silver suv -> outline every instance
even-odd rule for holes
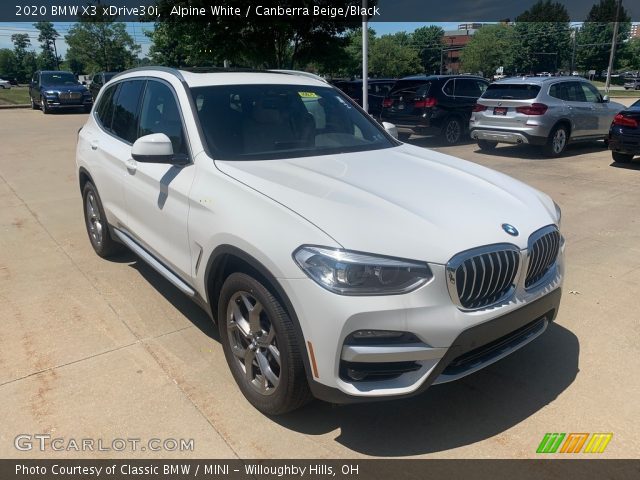
[[[610,102],[607,96],[602,96],[594,85],[585,79],[573,77],[523,77],[506,79],[490,84],[475,106],[470,121],[470,134],[482,150],[494,149],[498,143],[541,145],[548,156],[560,156],[569,142],[605,139],[614,116],[625,107],[621,104]]]

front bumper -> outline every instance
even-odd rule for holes
[[[432,384],[455,380],[485,367],[518,349],[544,332],[548,323],[554,320],[558,309],[564,272],[563,250],[540,286],[526,290],[521,278],[513,296],[501,304],[481,310],[464,311],[454,305],[447,289],[444,265],[430,265],[434,277],[429,283],[409,294],[377,297],[349,297],[336,295],[323,289],[310,279],[280,279],[298,317],[308,350],[309,364],[315,366],[309,376],[311,388],[316,397],[335,403],[342,403],[408,396],[422,391]],[[353,344],[347,340],[357,330],[382,330],[411,333],[415,341],[372,344]],[[375,374],[357,382],[352,375],[344,375],[348,371],[365,372],[369,369],[377,370]],[[383,368],[399,366],[388,377],[378,376]]]
[[[91,97],[84,97],[81,99],[70,101],[65,101],[61,100],[56,96],[48,96],[43,98],[47,105],[51,109],[64,109],[68,108],[73,109],[88,107],[90,107],[93,105],[93,101]]]
[[[540,336],[546,329],[549,323],[555,319],[558,311],[561,295],[561,288],[557,288],[550,293],[533,302],[495,319],[468,329],[462,332],[426,377],[419,387],[410,393],[383,397],[385,399],[393,399],[409,397],[424,392],[430,385],[450,382],[475,372],[505,357]],[[322,400],[333,403],[352,403],[374,400],[376,398],[349,395],[337,388],[333,388],[316,382],[311,382],[310,386],[314,396]]]

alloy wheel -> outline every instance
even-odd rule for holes
[[[103,238],[103,226],[100,213],[95,196],[93,192],[89,192],[86,196],[85,206],[86,212],[86,221],[90,236],[95,245],[100,246]]]
[[[459,139],[461,134],[461,130],[460,123],[456,120],[450,120],[447,124],[445,131],[445,136],[447,143],[452,144],[456,143]]]
[[[276,390],[280,382],[281,364],[280,353],[277,343],[275,330],[263,306],[251,293],[244,291],[238,291],[230,299],[227,306],[227,333],[232,351],[235,359],[244,373],[247,381],[257,392],[263,395],[272,395]]]
[[[554,153],[559,154],[564,150],[566,143],[567,138],[566,131],[562,128],[558,128],[553,137],[552,144]]]

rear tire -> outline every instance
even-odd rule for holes
[[[556,125],[551,132],[543,149],[546,156],[551,157],[559,157],[564,153],[569,139],[569,133],[568,128],[564,125]]]
[[[123,246],[111,238],[109,227],[105,213],[99,196],[95,187],[91,182],[87,182],[83,189],[83,206],[86,230],[89,236],[90,242],[95,252],[101,257],[106,258],[122,250]]]
[[[403,142],[407,142],[410,138],[412,134],[410,133],[403,132],[399,132],[398,135],[398,140],[402,141]]]
[[[461,120],[457,117],[451,117],[446,120],[443,128],[441,133],[442,137],[446,144],[450,145],[454,145],[460,142],[463,135],[464,128]]]
[[[477,144],[478,146],[481,150],[490,151],[495,149],[498,143],[498,142],[494,141],[484,140],[477,140]]]
[[[619,152],[612,151],[612,157],[615,162],[620,163],[627,163],[631,162],[634,156],[635,155],[621,153]]]
[[[277,415],[289,412],[301,407],[312,399],[302,358],[305,353],[304,345],[298,345],[293,322],[281,304],[262,282],[245,273],[233,273],[225,281],[221,290],[218,305],[218,321],[221,341],[227,362],[234,378],[245,397],[256,408],[267,415]]]
[[[33,110],[37,110],[38,108],[38,107],[35,103],[32,97],[30,97],[31,109]]]

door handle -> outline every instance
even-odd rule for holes
[[[126,160],[125,163],[126,169],[132,173],[134,173],[137,169],[137,162],[134,160],[130,158],[131,159]]]
[[[97,150],[98,146],[98,141],[94,140],[95,141],[92,141],[90,145],[92,150]]]

